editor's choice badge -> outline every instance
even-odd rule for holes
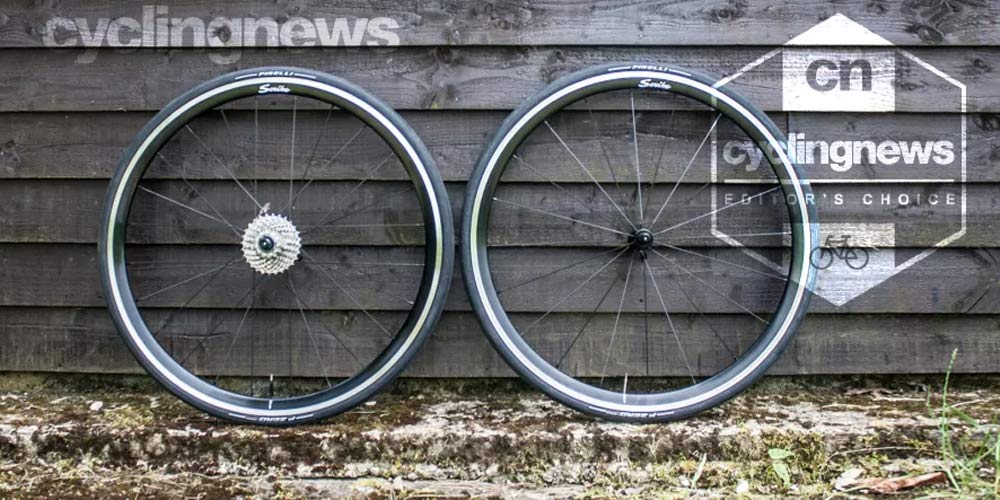
[[[813,293],[840,307],[962,237],[966,230],[966,161],[965,86],[939,69],[891,43],[839,13],[717,83],[739,87],[743,80],[767,80],[767,74],[780,67],[783,117],[773,117],[788,135],[787,150],[809,179],[820,219],[820,247],[809,257],[819,276]],[[720,126],[712,135],[712,176],[717,180],[712,195],[714,209],[741,199],[757,204],[790,202],[778,191],[754,198],[755,194],[767,191],[767,159],[757,146],[736,139],[740,134]],[[714,236],[778,270],[786,264],[756,250],[738,234],[743,223],[734,211],[721,211],[711,221]]]

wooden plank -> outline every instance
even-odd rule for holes
[[[951,352],[957,348],[955,373],[988,373],[1000,370],[996,354],[1000,349],[1000,341],[995,333],[1000,324],[999,316],[931,315],[840,315],[810,314],[793,340],[769,374],[942,373],[947,368]],[[116,332],[106,312],[101,309],[33,308],[5,307],[2,312],[6,320],[0,326],[0,370],[102,373],[143,373]],[[472,313],[445,313],[436,331],[404,374],[413,377],[508,377],[513,375],[487,341]],[[309,347],[287,340],[274,345],[299,353],[302,361],[316,356]],[[568,330],[580,324],[582,317],[561,315],[553,320],[552,330]],[[683,364],[671,365],[661,358],[663,373],[685,376]],[[321,376],[317,363],[307,364],[298,374]],[[351,326],[337,331],[350,341],[364,341],[349,336]],[[205,323],[191,319],[179,325],[192,326]],[[334,373],[342,365],[331,363],[327,367]]]
[[[748,3],[707,0],[667,4],[650,0],[633,2],[605,1],[586,6],[565,0],[550,0],[527,3],[464,3],[426,4],[412,0],[400,2],[380,1],[360,3],[330,4],[309,1],[291,8],[283,5],[251,4],[231,0],[214,5],[210,12],[194,0],[171,2],[167,11],[157,17],[200,18],[205,25],[217,17],[258,19],[266,16],[283,22],[294,16],[324,20],[331,31],[338,18],[345,18],[353,28],[358,18],[387,17],[393,19],[402,45],[779,45],[837,12],[845,15],[898,45],[983,45],[1000,43],[995,28],[1000,11],[992,2],[966,3],[954,8],[935,4],[873,3],[859,0],[841,1],[833,5],[821,0],[763,1]],[[129,17],[142,20],[142,6],[105,0],[93,2],[78,0],[54,4],[16,3],[7,7],[0,28],[0,47],[42,47],[47,22],[54,17],[85,18],[91,30],[100,18]],[[211,32],[203,43],[245,46],[248,42],[231,34]],[[72,27],[57,34],[60,42],[77,35],[77,30]]]
[[[620,244],[624,236],[591,225],[628,233],[632,230],[616,205],[632,219],[638,219],[634,176],[621,179],[619,184],[602,183],[607,196],[591,183],[563,183],[556,187],[546,183],[504,183],[498,188],[491,218],[491,245],[575,246]],[[360,181],[320,182],[311,184],[297,200],[293,221],[306,236],[306,244],[369,245],[416,245],[424,241],[416,197],[406,182],[367,182],[357,189]],[[930,246],[959,230],[961,219],[961,186],[957,184],[817,184],[813,186],[821,222],[829,225],[856,222],[894,225],[895,238],[882,246],[915,247]],[[145,186],[157,194],[141,191],[135,199],[129,238],[134,243],[234,243],[235,232],[218,221],[218,214],[241,232],[259,210],[231,179],[214,181],[154,181]],[[777,190],[746,204],[733,204],[768,190],[772,186],[746,185],[718,186],[716,205],[712,204],[712,191],[699,183],[684,183],[670,196],[674,183],[658,183],[652,191],[644,184],[644,210],[647,224],[664,208],[654,228],[662,229],[681,224],[661,237],[661,242],[689,246],[720,246],[724,243],[710,236],[711,218],[703,216],[718,208],[729,207],[716,214],[718,228],[731,234],[754,232],[786,232],[787,217]],[[0,182],[0,219],[5,223],[0,242],[95,243],[107,185],[101,180],[14,180]],[[1000,231],[1000,185],[983,183],[966,186],[967,234],[952,245],[959,247],[991,247],[997,244],[993,235]],[[287,204],[289,184],[276,181],[258,182],[260,203],[269,202],[276,212]],[[465,190],[459,183],[448,183],[449,195],[457,232]],[[743,242],[752,246],[782,246],[782,235],[754,237]],[[583,223],[556,218],[553,214],[574,219]],[[199,212],[176,205],[181,202]]]
[[[996,250],[943,248],[841,308],[835,307],[821,299],[814,300],[810,309],[819,312],[858,313],[994,313],[1000,310],[1000,296],[992,282],[1000,261]],[[5,285],[0,292],[0,303],[13,306],[101,307],[104,303],[100,289],[95,251],[91,245],[47,245],[0,244],[0,278]],[[719,283],[715,288],[726,286],[722,293],[751,307],[762,307],[772,303],[779,292],[777,287],[760,285],[767,280],[757,273],[690,255],[675,257],[697,273],[701,281],[674,270],[677,280],[698,289],[696,299],[705,301],[702,308],[738,313],[742,312],[733,302],[706,288],[702,281]],[[512,284],[566,267],[575,254],[585,258],[581,250],[534,250],[530,252],[509,249],[494,251],[496,280]],[[514,310],[534,311],[540,314],[556,303],[561,296],[579,285],[597,269],[579,266],[509,295],[507,304]],[[367,281],[355,282],[352,292],[374,308],[405,309],[397,295],[412,290],[386,271],[368,266],[356,271],[368,273]],[[560,311],[591,312],[616,277],[624,277],[627,261],[608,269],[600,281],[594,279],[559,306]],[[320,275],[295,283],[301,287],[310,307],[356,308],[353,301]],[[212,295],[198,298],[199,305],[232,307],[250,286],[249,271],[242,275],[226,270],[231,288],[213,283]],[[184,252],[175,251],[167,256],[175,263],[144,274],[154,286],[177,282],[194,273],[179,275],[174,269],[192,269],[192,264],[183,262]],[[447,305],[448,310],[469,310],[459,272],[455,272]],[[662,290],[666,300],[680,311],[695,312],[675,285]],[[296,307],[292,296],[279,289],[284,284],[275,280],[276,294],[267,300],[277,307]],[[752,261],[732,249],[720,249],[713,256],[752,265]],[[167,297],[152,297],[151,301],[163,303],[180,296],[180,290],[173,289]],[[667,263],[661,263],[657,280],[670,281]],[[640,305],[633,290],[627,302],[632,311]],[[218,264],[229,261],[221,247]],[[197,289],[185,284],[189,296]],[[203,250],[188,250],[187,258],[191,256]],[[331,249],[332,255],[346,250]],[[599,309],[608,310],[612,306],[605,304]],[[375,291],[383,282],[385,287]]]
[[[194,85],[231,69],[272,65],[290,65],[329,70],[365,88],[398,109],[513,109],[544,85],[571,71],[596,64],[626,61],[647,61],[683,67],[721,77],[733,73],[766,53],[767,49],[737,47],[645,48],[593,47],[535,48],[510,47],[428,48],[408,47],[389,51],[370,49],[295,52],[244,50],[237,66],[227,67],[213,64],[205,53],[186,51],[162,52],[142,49],[128,54],[103,50],[91,64],[77,64],[74,51],[50,51],[42,59],[34,49],[12,49],[0,51],[0,66],[22,68],[18,73],[0,83],[0,91],[7,97],[0,105],[0,111],[64,111],[155,110]],[[968,88],[968,112],[996,112],[1000,107],[993,69],[1000,66],[1000,48],[913,48],[913,54],[945,73],[958,77]],[[896,111],[957,112],[960,94],[956,87],[902,57],[897,69],[901,77],[896,90]],[[763,110],[780,110],[782,74],[779,64],[765,64],[753,73],[730,84]],[[109,88],[107,81],[119,83]]]
[[[151,115],[144,113],[8,113],[0,117],[0,178],[109,178],[125,148]],[[485,144],[507,114],[499,111],[416,111],[402,113],[432,154],[444,180],[466,182]],[[928,114],[887,115],[842,113],[788,113],[791,130],[807,134],[806,139],[894,141],[951,141],[958,151],[959,132],[942,127],[959,117]],[[665,150],[661,167],[666,178],[675,178],[693,153],[710,118],[694,112],[677,112],[672,116],[648,112],[640,125],[651,128],[640,135],[643,147],[640,152],[652,164],[660,160],[658,142],[669,140],[670,150]],[[967,182],[1000,182],[1000,147],[991,143],[1000,127],[1000,114],[972,114],[968,120]],[[338,164],[338,168],[324,171],[321,167],[336,153],[337,134],[328,141],[302,141],[298,149],[300,166],[312,158],[314,175],[350,178],[371,175],[374,180],[397,177],[395,169],[373,172]],[[200,128],[207,144],[226,144],[215,152],[223,162],[235,161],[230,151],[238,151],[240,161],[246,161],[252,144],[250,127],[236,125],[243,115],[229,113],[236,138],[212,133],[213,127]],[[279,159],[289,158],[288,141],[278,139],[278,134],[258,136],[264,147],[258,147],[258,175],[263,178],[288,176]],[[539,131],[530,146],[532,164],[544,165],[546,169],[565,168],[559,175],[583,174],[575,164],[568,165],[565,151]],[[588,157],[586,150],[595,132],[589,121],[567,119],[556,129],[576,154]],[[172,160],[187,167],[187,178],[223,178],[227,175],[212,161],[183,161],[190,156],[182,154]],[[600,121],[605,113],[595,111],[602,140],[611,155],[632,146],[628,134],[613,138],[611,123]],[[835,174],[838,179],[890,178],[892,174],[858,166]],[[309,134],[324,128],[325,113],[301,113],[299,129]],[[907,175],[926,178],[938,175],[936,164],[907,165]],[[353,150],[338,157],[349,162],[373,159],[375,142],[369,139],[372,149]],[[810,168],[806,170],[813,179],[836,173],[826,168]],[[687,174],[693,182],[708,179],[705,169],[694,169]],[[505,180],[537,180],[537,174],[518,176],[512,167]],[[780,128],[787,129],[786,114],[771,114]],[[328,125],[331,131],[343,133],[348,123]],[[595,169],[595,175],[607,177],[605,169]]]

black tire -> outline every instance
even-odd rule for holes
[[[516,373],[553,398],[579,411],[611,420],[640,423],[673,420],[688,417],[715,406],[740,393],[764,373],[788,343],[806,311],[815,272],[808,261],[818,239],[815,208],[805,202],[812,193],[804,177],[784,152],[785,137],[769,118],[731,90],[714,88],[715,80],[683,70],[658,64],[619,63],[587,68],[561,78],[535,94],[508,116],[483,152],[467,188],[463,211],[461,259],[465,283],[475,312],[490,341]],[[621,393],[604,389],[603,374],[600,387],[565,373],[524,339],[501,301],[490,264],[490,220],[502,174],[528,136],[545,125],[581,167],[585,167],[548,122],[549,117],[564,110],[583,109],[582,102],[597,93],[627,91],[630,97],[634,89],[677,94],[699,102],[736,123],[746,134],[781,153],[767,157],[785,194],[796,195],[788,208],[792,249],[787,284],[767,328],[737,361],[720,372],[683,389],[649,394],[625,395],[629,380],[627,371]],[[635,131],[636,99],[632,98],[632,132],[636,142],[636,181],[639,203],[637,222],[642,223],[642,184],[639,169],[638,135]],[[614,200],[588,170],[591,179],[613,206]],[[624,274],[622,302],[628,289],[628,274]],[[560,333],[547,330],[534,336],[556,336]],[[549,310],[525,329],[537,325],[553,309]],[[592,189],[589,200],[602,196]],[[637,233],[633,232],[626,245],[632,244]],[[496,235],[497,239],[509,238],[509,234]],[[633,257],[627,272],[632,274]],[[515,246],[515,242],[505,240],[504,244]],[[623,314],[620,302],[617,315]]]
[[[363,402],[383,388],[402,371],[432,331],[441,313],[451,279],[453,263],[454,239],[450,205],[445,189],[430,154],[409,125],[394,111],[368,92],[340,78],[320,72],[290,67],[267,67],[250,69],[227,74],[203,83],[175,99],[151,119],[138,135],[126,152],[110,184],[107,194],[98,247],[103,287],[115,325],[135,357],[150,374],[170,392],[196,408],[220,418],[233,421],[265,425],[283,426],[315,421],[346,411]],[[186,364],[196,350],[192,350],[184,360],[174,358],[173,339],[168,349],[154,336],[173,320],[173,311],[156,333],[147,323],[146,309],[137,305],[138,294],[134,295],[125,247],[132,247],[134,236],[128,234],[130,217],[139,217],[143,209],[133,213],[136,201],[140,181],[147,182],[143,175],[154,161],[169,161],[160,153],[165,144],[188,139],[175,139],[185,128],[200,142],[204,140],[188,125],[194,120],[216,120],[217,116],[208,113],[219,112],[229,133],[233,133],[224,105],[245,99],[253,100],[254,159],[253,172],[253,191],[257,191],[258,110],[259,102],[263,101],[264,105],[288,98],[292,98],[291,170],[287,181],[275,178],[282,186],[287,185],[288,202],[282,210],[287,209],[289,217],[306,196],[311,194],[307,189],[322,189],[309,186],[317,177],[311,177],[306,184],[306,176],[313,164],[311,155],[305,172],[295,170],[295,132],[297,99],[329,106],[326,125],[336,110],[338,119],[353,120],[362,124],[351,141],[344,141],[343,150],[363,131],[388,150],[379,153],[387,158],[382,162],[400,166],[400,184],[405,185],[406,200],[413,200],[416,222],[404,225],[419,227],[409,232],[416,240],[414,246],[403,249],[413,255],[413,262],[419,264],[411,278],[415,284],[407,301],[411,306],[408,312],[403,308],[397,313],[399,328],[394,335],[387,331],[387,338],[371,348],[370,361],[363,361],[324,323],[330,334],[320,339],[333,349],[337,349],[335,339],[341,343],[343,350],[357,361],[358,370],[335,376],[326,373],[329,354],[321,355],[310,327],[309,313],[314,325],[325,320],[322,314],[332,314],[329,307],[304,306],[295,289],[294,280],[302,283],[312,280],[323,282],[315,288],[329,287],[331,300],[347,301],[347,297],[354,298],[350,289],[344,287],[339,291],[330,283],[323,281],[323,273],[334,283],[338,282],[329,271],[322,271],[336,264],[319,259],[313,261],[306,250],[308,243],[301,239],[311,232],[321,235],[328,231],[340,231],[339,235],[348,234],[362,245],[363,231],[370,228],[346,229],[331,225],[329,212],[310,230],[294,236],[302,242],[296,254],[286,262],[284,276],[296,301],[284,297],[274,301],[294,304],[274,313],[283,315],[273,323],[278,325],[285,316],[295,319],[300,314],[317,359],[306,362],[289,357],[287,374],[254,374],[255,359],[268,355],[264,346],[260,355],[251,349],[250,361],[249,390],[245,394],[221,386],[219,377],[232,375],[237,380],[232,384],[245,383],[238,377],[246,377],[245,369],[237,367],[229,369],[230,357],[245,322],[255,322],[258,311],[254,308],[254,319],[247,320],[247,316],[258,299],[258,277],[262,283],[266,279],[249,264],[241,260],[232,266],[244,266],[239,273],[249,272],[254,288],[231,307],[243,314],[235,333],[230,333],[229,349],[220,366],[194,369],[189,369]],[[315,384],[312,379],[302,383],[311,392],[300,394],[295,377],[317,377],[316,373],[299,373],[297,367],[316,362],[323,368],[324,381]],[[259,208],[261,204],[243,185],[250,186],[248,178],[243,173],[243,182],[227,166],[226,162],[218,161],[235,183]],[[182,222],[165,220],[160,216],[156,223],[164,223],[161,233],[170,233],[172,238],[188,229]],[[231,235],[222,227],[226,245],[213,245],[212,252],[219,246],[226,252],[236,252],[238,258],[241,247],[237,238],[235,250],[229,246]],[[202,208],[203,214],[220,219],[227,219],[210,202],[209,196],[202,202],[212,208]],[[190,163],[195,167],[216,169],[210,157],[194,157]],[[283,385],[278,388],[289,397],[275,397],[275,379],[283,383],[285,376],[289,377],[286,390]],[[270,203],[266,203],[255,218],[256,207],[251,207],[247,215],[255,220],[268,212]],[[321,144],[329,130],[324,129],[317,132],[313,154]],[[383,325],[359,303],[354,301],[367,317],[385,331]],[[356,191],[374,184],[364,185],[368,177],[374,175],[374,171],[358,182],[352,181]],[[313,186],[334,186],[339,179],[331,177],[318,182]],[[305,270],[307,265],[312,266],[310,276],[302,276],[303,270],[293,278],[291,273],[298,267]],[[196,296],[200,300],[206,283],[180,309],[187,307]],[[234,103],[229,113],[250,112]],[[266,385],[267,396],[259,396],[260,382]],[[300,189],[293,197],[292,188],[298,180]],[[236,155],[248,155],[245,149],[236,148]],[[309,247],[313,252],[323,252],[326,247]],[[355,310],[344,314],[355,314],[365,322],[365,317]],[[228,183],[223,174],[212,170],[210,175],[218,175]],[[241,235],[234,226],[225,221],[237,236]],[[197,193],[192,183],[181,175],[182,179]],[[323,199],[331,205],[336,205],[337,199]],[[208,338],[219,328],[217,323],[209,332]],[[246,312],[242,312],[244,299],[249,301]],[[205,311],[200,309],[191,311],[192,317]],[[279,336],[283,331],[279,329],[268,332]],[[223,271],[219,270],[211,275],[211,281]],[[215,153],[202,142],[208,152],[215,158]],[[213,339],[199,339],[203,346]],[[292,342],[285,338],[279,338],[277,342]],[[230,183],[225,188],[237,192]],[[325,166],[332,165],[335,154]],[[222,122],[215,121],[215,126],[222,127]],[[137,224],[133,231],[142,232]],[[203,299],[207,302],[216,299],[209,297]],[[215,384],[207,379],[215,376]],[[149,313],[162,314],[160,309]],[[327,295],[315,294],[325,300]],[[254,337],[251,346],[259,342]],[[206,333],[200,330],[191,335]],[[245,203],[247,199],[240,198],[240,203]],[[272,240],[267,250],[275,245]],[[262,298],[259,303],[265,304],[266,300]],[[263,176],[260,184],[266,184]],[[313,391],[314,384],[320,388]],[[327,207],[317,202],[323,208]]]

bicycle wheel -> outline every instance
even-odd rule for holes
[[[124,156],[109,187],[99,245],[103,286],[115,324],[138,361],[167,389],[194,407],[227,420],[283,426],[317,420],[349,409],[379,391],[401,371],[432,330],[442,310],[453,263],[454,238],[447,194],[427,150],[401,117],[369,93],[332,75],[294,68],[256,68],[224,75],[202,84],[171,102],[143,128]]]
[[[481,157],[467,191],[462,226],[464,278],[474,309],[491,342],[516,372],[555,399],[581,411],[616,420],[640,422],[682,418],[714,406],[742,391],[772,364],[791,337],[805,312],[814,275],[808,260],[818,238],[809,187],[783,150],[784,136],[770,120],[739,97],[702,76],[660,65],[614,64],[585,69],[560,79],[529,99],[506,119]],[[743,163],[710,169],[717,144],[742,146]],[[751,169],[753,157],[761,159],[758,169]],[[728,159],[741,159],[730,149]]]

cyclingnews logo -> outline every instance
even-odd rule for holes
[[[816,206],[820,222],[820,247],[809,257],[819,276],[813,292],[839,308],[962,237],[966,231],[966,89],[962,83],[909,52],[898,47],[841,14],[836,14],[716,83],[716,87],[739,85],[780,75],[780,117],[774,117],[787,136],[785,148],[809,180],[814,194],[806,202]],[[712,131],[711,165],[714,184],[712,195],[713,210],[730,204],[771,205],[794,202],[778,190],[762,195],[774,183],[767,158],[775,153],[766,145],[752,144],[738,131],[721,125]],[[777,270],[786,264],[749,248],[752,243],[739,235],[741,224],[734,211],[721,211],[711,219],[712,235]],[[928,100],[915,105],[911,96],[896,91],[915,82],[934,88]],[[896,110],[933,112],[897,115]],[[778,234],[788,233],[788,226],[775,229]]]
[[[191,48],[210,49],[209,58],[216,64],[234,64],[241,58],[240,48],[273,47],[295,48],[316,47],[396,47],[401,43],[397,31],[401,25],[391,17],[353,18],[315,18],[293,17],[276,19],[271,17],[216,17],[208,20],[198,17],[170,17],[169,7],[162,5],[144,5],[138,18],[126,17],[89,19],[82,18],[55,17],[47,21],[43,35],[43,45],[52,48],[83,48],[84,52],[75,59],[78,64],[88,64],[95,61],[100,47],[123,49],[154,48]]]

